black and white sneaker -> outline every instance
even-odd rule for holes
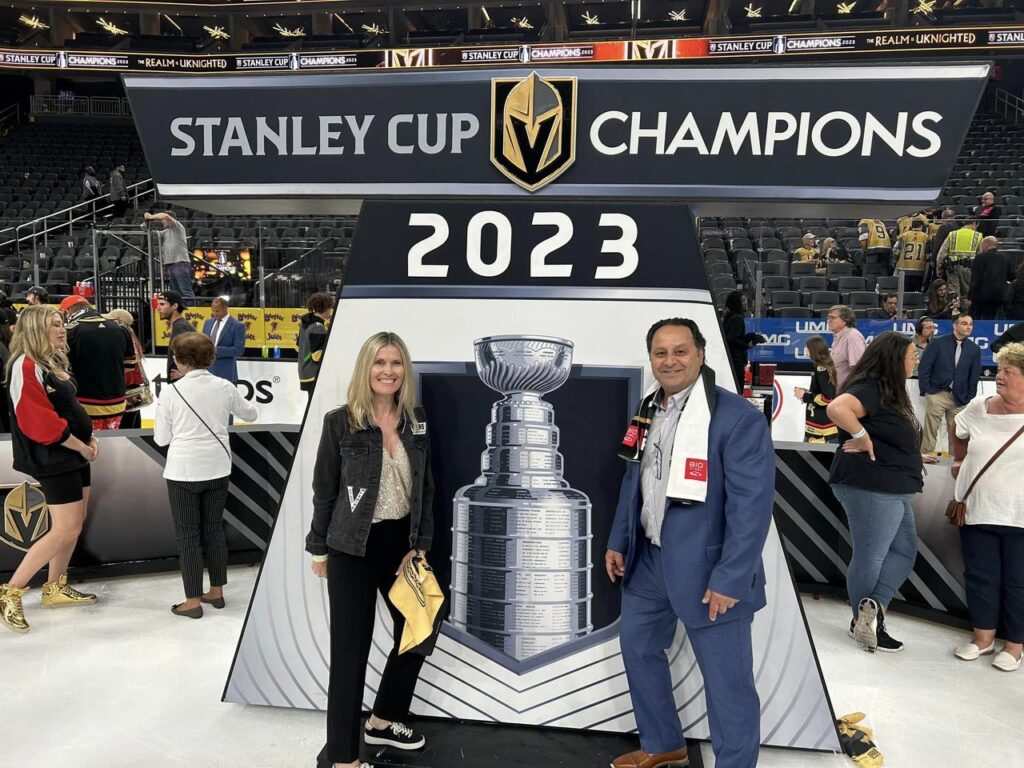
[[[857,617],[852,628],[852,634],[858,645],[862,650],[873,653],[878,648],[878,629],[880,610],[877,602],[870,598],[864,598],[859,603]]]
[[[877,651],[881,652],[894,653],[902,651],[905,648],[903,643],[891,637],[887,632],[885,624],[884,615],[879,614],[878,618],[876,635],[877,639]]]
[[[387,727],[380,729],[372,728],[368,721],[365,726],[364,739],[366,744],[371,745],[389,746],[403,750],[417,750],[425,747],[425,737],[403,723],[393,722]]]

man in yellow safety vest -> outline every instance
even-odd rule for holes
[[[937,270],[940,276],[944,277],[950,286],[957,289],[961,297],[967,297],[970,289],[971,267],[974,259],[979,251],[983,237],[977,230],[977,221],[968,219],[961,228],[950,232],[937,255]]]

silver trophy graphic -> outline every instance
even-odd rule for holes
[[[591,503],[587,495],[570,487],[564,477],[553,407],[541,397],[559,388],[568,379],[572,361],[573,342],[559,338],[513,335],[485,337],[474,342],[477,373],[484,384],[504,396],[493,404],[479,476],[473,484],[462,487],[454,497],[451,602],[450,624],[519,661],[591,633]]]

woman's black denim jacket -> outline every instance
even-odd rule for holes
[[[382,464],[382,431],[376,427],[354,431],[348,423],[347,410],[344,406],[328,413],[325,417],[313,477],[313,516],[310,531],[306,538],[306,550],[313,555],[326,555],[330,549],[356,556],[364,556],[378,494]],[[434,481],[431,472],[429,442],[423,410],[416,408],[417,426],[404,417],[399,426],[399,434],[409,460],[412,476],[410,507],[410,549],[429,550],[432,542]]]

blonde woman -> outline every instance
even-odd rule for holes
[[[356,768],[370,766],[361,762],[359,725],[366,668],[373,631],[377,592],[385,597],[393,619],[395,643],[382,674],[377,698],[362,735],[367,744],[413,751],[426,745],[424,737],[405,724],[424,655],[412,653],[397,655],[405,620],[388,599],[388,592],[401,568],[418,553],[429,551],[433,532],[432,500],[434,491],[426,422],[416,409],[413,372],[409,353],[403,341],[394,333],[380,332],[368,338],[359,352],[347,395],[347,404],[326,414],[313,477],[313,519],[305,547],[313,556],[312,570],[318,577],[327,577],[331,611],[331,665],[327,723],[327,743],[317,762],[323,767]]]
[[[32,476],[39,484],[49,508],[50,528],[27,552],[8,583],[0,586],[0,620],[9,629],[22,633],[31,629],[23,614],[22,599],[31,578],[45,565],[49,565],[49,581],[42,587],[42,606],[47,607],[71,606],[95,603],[97,596],[81,593],[67,585],[66,570],[84,524],[90,489],[90,464],[99,454],[99,444],[92,434],[92,422],[76,398],[76,385],[69,372],[64,324],[56,308],[45,304],[25,308],[18,319],[6,372],[11,410],[11,433],[14,469]]]

